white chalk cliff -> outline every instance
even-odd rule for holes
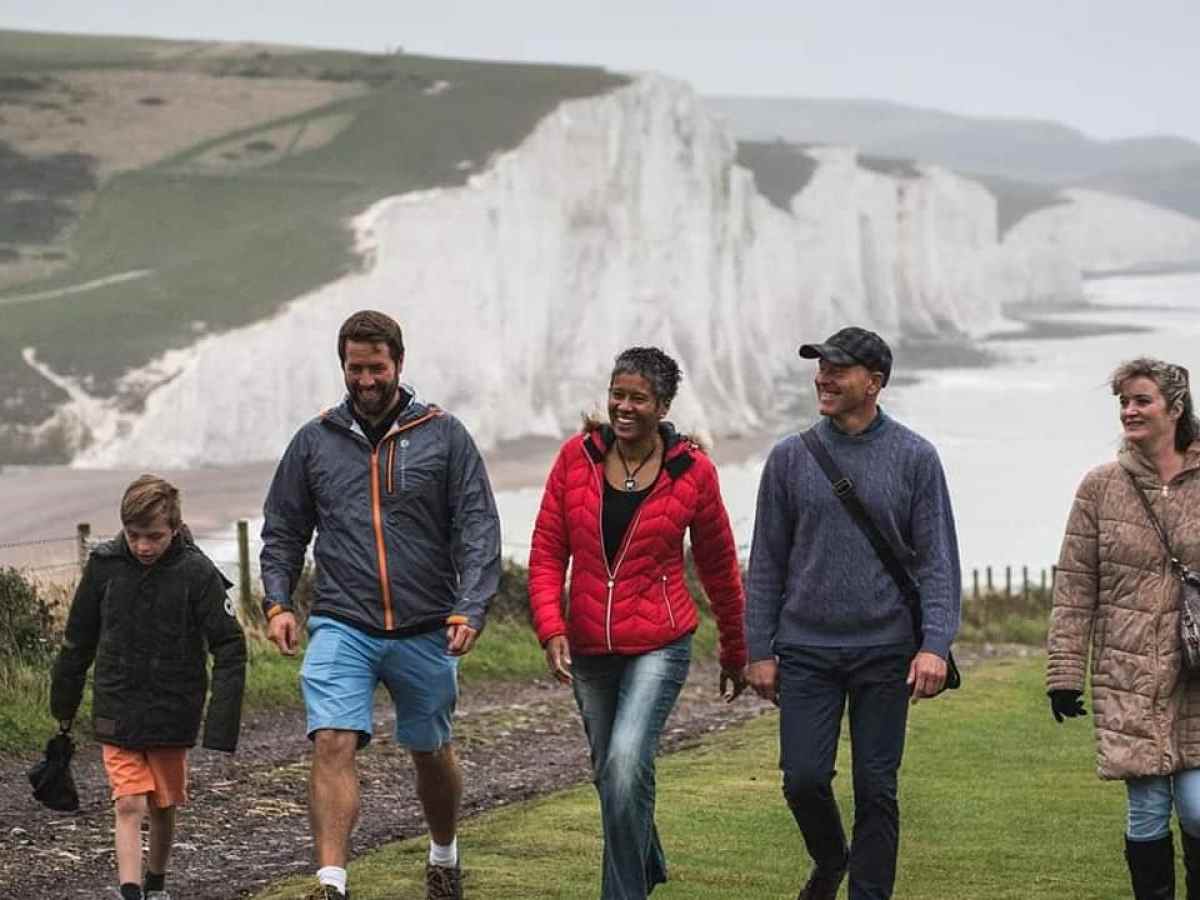
[[[934,167],[922,167],[918,178],[883,174],[859,166],[852,148],[812,150],[820,165],[784,212],[756,191],[752,173],[735,165],[735,142],[686,85],[650,75],[604,96],[563,103],[524,142],[462,187],[397,196],[377,203],[354,222],[364,263],[360,271],[296,299],[270,320],[211,337],[155,361],[155,387],[138,415],[119,412],[115,401],[99,419],[93,402],[86,412],[94,439],[75,461],[88,466],[180,466],[276,458],[298,426],[344,393],[334,347],[337,327],[352,310],[378,307],[403,323],[408,351],[403,378],[466,422],[482,446],[530,434],[563,435],[602,399],[613,355],[631,344],[657,344],[679,358],[686,377],[671,418],[717,436],[753,429],[767,421],[780,402],[781,387],[800,378],[796,347],[848,322],[871,326],[890,336],[977,333],[997,321],[1002,303],[1078,298],[1079,267],[1021,241],[998,241],[995,200],[983,186]],[[131,373],[130,390],[148,382],[145,373]],[[76,400],[61,415],[82,415]]]
[[[1010,248],[1053,255],[1076,268],[1086,271],[1106,271],[1184,262],[1200,263],[1200,220],[1134,199],[1091,190],[1071,189],[1063,192],[1066,202],[1038,210],[1016,223],[1003,241]]]

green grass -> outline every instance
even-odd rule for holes
[[[40,749],[48,738],[57,730],[57,722],[49,715],[49,690],[50,682],[49,667],[15,659],[0,660],[0,752],[27,753]],[[90,683],[76,719],[81,722],[90,721],[91,695]]]
[[[997,661],[967,673],[964,690],[913,708],[901,784],[902,846],[896,896],[914,900],[954,897],[960,900],[1103,900],[1129,894],[1122,854],[1123,787],[1096,779],[1091,729],[1085,721],[1056,726],[1047,710],[1042,683],[1044,658]],[[672,882],[654,892],[662,900],[794,897],[808,868],[800,838],[782,801],[776,764],[776,716],[713,737],[700,748],[664,758],[659,763],[659,825],[671,866]],[[461,837],[470,895],[495,900],[522,898],[594,898],[598,891],[598,811],[593,789],[587,785],[466,821]],[[354,860],[349,870],[357,900],[421,896],[418,882],[427,844],[421,839],[394,844]],[[843,734],[836,785],[843,810],[850,811],[848,745]],[[259,895],[260,900],[295,898],[306,879],[289,879]]]

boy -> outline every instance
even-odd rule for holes
[[[51,712],[69,730],[80,703],[88,670],[95,659],[93,694],[93,732],[100,743],[114,803],[117,865],[121,900],[170,900],[163,886],[178,806],[186,803],[187,748],[195,745],[208,686],[206,651],[213,656],[212,686],[203,744],[208,749],[234,752],[239,731],[246,658],[245,640],[225,591],[230,584],[194,543],[182,522],[178,490],[157,476],[143,475],[128,487],[121,502],[122,533],[92,550],[70,609],[63,646],[52,672]],[[148,868],[142,885],[141,823],[150,818]]]

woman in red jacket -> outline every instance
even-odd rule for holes
[[[663,421],[681,379],[678,365],[660,349],[634,347],[617,356],[608,391],[608,426],[588,419],[582,432],[564,442],[548,477],[532,539],[529,584],[533,622],[553,676],[573,688],[589,740],[595,782],[600,798],[604,837],[602,900],[640,900],[667,877],[665,860],[654,822],[655,788],[654,763],[659,737],[686,677],[698,614],[685,583],[683,537],[690,528],[694,559],[717,621],[720,638],[721,690],[731,701],[744,688],[743,590],[732,531],[720,494],[715,467],[698,445]],[[565,611],[561,599],[568,565],[572,574]]]

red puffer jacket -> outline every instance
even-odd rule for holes
[[[720,494],[715,466],[697,445],[665,423],[660,426],[665,448],[663,471],[633,517],[610,573],[605,553],[601,525],[605,452],[615,436],[607,426],[569,438],[562,446],[547,481],[533,534],[529,568],[529,588],[534,627],[543,646],[552,637],[567,634],[573,651],[584,655],[610,654],[635,655],[660,648],[697,629],[699,615],[684,580],[683,537],[690,527],[695,563],[718,623],[721,665],[728,670],[740,669],[747,661],[743,634],[744,594],[731,527]],[[571,577],[565,620],[560,598],[569,562]]]

